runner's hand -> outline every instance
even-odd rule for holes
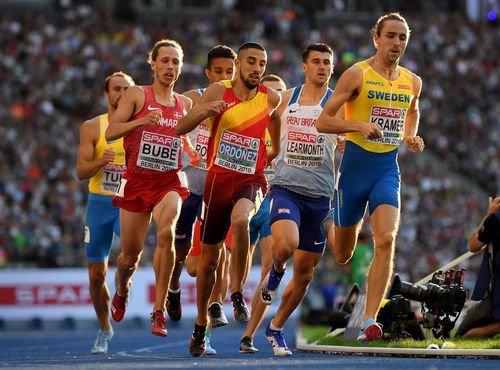
[[[115,158],[115,151],[112,149],[106,149],[103,154],[99,159],[101,166],[102,167],[103,167],[107,164],[113,162]]]
[[[145,120],[144,125],[157,125],[159,124],[162,113],[161,109],[157,109],[150,111],[147,116],[144,117]]]
[[[420,153],[424,150],[425,146],[423,139],[419,136],[406,136],[404,140],[405,145],[409,151],[416,153]]]
[[[188,153],[188,154],[190,158],[190,162],[191,166],[196,167],[200,165],[201,161],[201,155],[198,151],[194,150],[192,153]]]
[[[383,133],[378,124],[372,123],[363,122],[363,124],[360,131],[366,139],[374,139],[381,138],[383,137]]]
[[[221,100],[216,100],[206,103],[205,107],[205,116],[208,117],[213,117],[223,112],[223,110],[227,107],[227,103],[225,101]]]
[[[342,153],[344,152],[346,143],[345,136],[346,135],[342,135],[338,134],[336,140],[336,147],[339,152]]]

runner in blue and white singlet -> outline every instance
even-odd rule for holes
[[[288,219],[296,222],[299,228],[300,240],[298,249],[319,253],[324,252],[325,240],[321,233],[320,226],[321,222],[328,212],[334,188],[334,153],[336,146],[336,135],[317,133],[315,122],[332,92],[329,88],[319,103],[315,105],[301,106],[298,102],[303,89],[302,85],[294,88],[289,102],[281,116],[282,120],[281,139],[280,144],[281,150],[276,161],[276,169],[271,189],[271,210],[270,219],[271,225],[278,220]]]
[[[273,263],[262,283],[261,298],[264,303],[269,304],[277,297],[279,284],[285,272],[287,260],[293,255],[294,259],[293,277],[285,289],[279,308],[266,330],[266,335],[276,356],[287,356],[293,354],[286,345],[283,335],[282,329],[286,321],[305,296],[316,266],[319,262],[323,253],[326,241],[321,231],[321,222],[328,213],[333,194],[334,162],[334,151],[336,147],[336,135],[321,134],[317,131],[315,123],[332,91],[327,87],[333,71],[333,51],[328,45],[316,43],[310,45],[304,50],[302,69],[305,74],[305,83],[283,93],[283,101],[288,103],[280,108],[281,119],[280,142],[280,152],[276,161],[276,170],[270,193],[271,199],[270,218],[271,230],[274,241],[273,252]]]

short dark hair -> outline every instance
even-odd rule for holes
[[[257,49],[265,52],[266,51],[264,47],[259,43],[253,42],[246,42],[239,47],[238,50],[237,54],[239,55],[243,50],[250,49]]]
[[[282,91],[286,90],[286,84],[284,80],[280,77],[277,75],[273,74],[270,74],[263,76],[260,81],[261,84],[267,82],[276,82],[282,85],[282,87],[281,89],[277,89],[277,91]]]
[[[216,45],[216,46],[212,48],[209,52],[207,56],[207,64],[206,69],[210,69],[212,62],[213,59],[220,58],[225,58],[235,60],[237,56],[233,49],[228,46],[224,45]]]
[[[162,39],[158,41],[157,41],[153,47],[148,54],[148,63],[155,62],[157,58],[158,54],[158,50],[162,47],[172,47],[177,48],[179,52],[182,60],[184,55],[183,50],[181,46],[177,41],[168,39]]]
[[[260,81],[260,83],[262,83],[268,81],[273,81],[280,82],[284,83],[283,79],[277,75],[273,74],[270,74],[263,76]]]
[[[114,77],[122,77],[129,81],[129,82],[131,85],[135,85],[135,83],[132,77],[129,75],[121,71],[117,71],[106,77],[104,81],[104,90],[105,92],[109,92],[109,88],[110,82]]]
[[[332,49],[329,45],[322,43],[314,43],[309,45],[303,50],[302,54],[303,62],[306,63],[308,58],[311,51],[325,52],[328,53],[334,57],[334,53]]]
[[[371,31],[372,37],[376,36],[380,36],[383,25],[386,21],[394,20],[399,21],[404,23],[408,29],[408,35],[409,35],[411,31],[405,18],[398,12],[391,12],[393,13],[388,13],[378,18],[377,22],[375,24],[371,29]]]

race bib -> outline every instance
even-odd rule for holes
[[[376,106],[372,106],[369,123],[377,123],[383,132],[383,137],[375,139],[367,139],[367,141],[384,144],[397,146],[401,144],[404,138],[404,124],[407,112],[407,108],[395,108]]]
[[[137,161],[137,166],[143,168],[164,172],[178,169],[179,163],[179,159],[181,151],[181,139],[177,137],[173,137],[156,133],[152,133],[147,131],[143,131]]]
[[[124,191],[125,193],[125,188],[127,181],[126,179],[122,178],[120,182],[119,187],[115,195],[115,196],[119,197],[123,197],[125,196]]]
[[[326,136],[322,134],[310,133],[293,131],[289,131],[288,134],[286,147],[284,157],[284,162],[288,165],[305,168],[312,168],[322,166],[324,162],[325,152],[325,144]]]
[[[180,187],[188,189],[188,180],[186,175],[184,171],[178,171],[177,174],[179,179],[180,185]]]
[[[126,164],[120,164],[108,163],[103,169],[103,174],[101,178],[101,190],[107,192],[111,192],[115,193],[118,190],[122,176],[126,169]]]
[[[220,141],[218,147],[215,162],[218,166],[238,172],[248,174],[253,174],[255,173],[260,143],[260,140],[256,138],[243,135],[224,130],[221,135]]]
[[[207,162],[207,156],[208,144],[210,137],[210,131],[206,125],[202,124],[199,127],[199,131],[196,136],[194,143],[194,147],[196,151],[200,154],[201,158],[200,164],[196,167],[203,169],[207,168],[206,160]]]

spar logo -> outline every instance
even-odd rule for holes
[[[196,139],[196,143],[204,145],[207,145],[209,141],[210,138],[207,136],[200,134],[199,134]]]
[[[126,168],[126,166],[125,164],[121,164],[107,163],[104,168],[106,171],[113,172],[125,172]]]
[[[374,106],[373,105],[371,114],[374,116],[387,118],[400,119],[404,119],[406,114],[406,109],[398,108],[392,108],[386,107]]]
[[[229,131],[223,131],[221,139],[224,141],[233,144],[239,145],[244,147],[247,148],[257,149],[259,146],[259,139],[249,137],[242,135],[237,134]]]
[[[177,138],[173,138],[173,137],[145,131],[143,133],[143,141],[148,142],[154,144],[158,144],[175,148],[178,148],[180,145],[180,140]]]
[[[88,284],[51,284],[46,283],[42,284],[28,284],[5,286],[0,287],[0,306],[48,306],[71,305],[89,305],[91,302],[89,293]]]
[[[324,142],[325,140],[325,136],[323,135],[318,135],[311,133],[305,133],[292,131],[288,131],[288,140],[291,141],[296,141],[304,143],[316,144],[316,143],[320,144]]]

